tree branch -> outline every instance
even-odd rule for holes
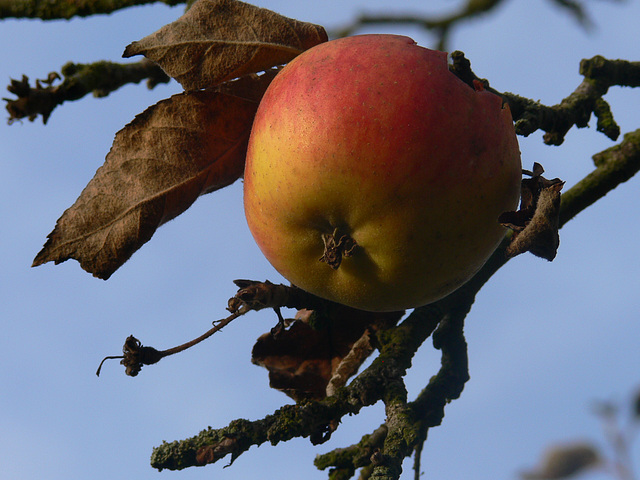
[[[428,429],[441,423],[446,403],[459,396],[468,378],[466,346],[462,332],[463,322],[473,303],[476,294],[492,275],[508,261],[505,253],[509,240],[505,239],[483,268],[465,285],[447,297],[433,304],[416,309],[398,326],[378,333],[380,354],[371,365],[353,380],[351,384],[338,390],[336,396],[295,405],[288,405],[259,421],[238,420],[221,429],[209,429],[190,439],[161,444],[152,454],[152,466],[159,469],[178,469],[215,462],[230,453],[232,461],[251,446],[269,441],[273,444],[295,437],[311,437],[315,444],[326,440],[330,425],[336,425],[344,415],[356,413],[362,408],[383,400],[386,406],[387,422],[370,435],[364,437],[359,444],[319,456],[314,463],[320,468],[332,467],[333,478],[350,478],[358,467],[373,467],[370,478],[398,479],[402,460],[425,440]],[[562,225],[640,169],[640,130],[625,135],[622,143],[594,156],[598,169],[564,194],[560,212]],[[434,345],[442,350],[441,369],[412,403],[407,401],[403,378],[416,351],[435,330]],[[384,454],[377,450],[382,443]]]
[[[382,449],[388,430],[387,424],[383,424],[370,434],[364,435],[359,443],[345,448],[339,448],[325,454],[318,455],[314,461],[314,464],[318,469],[323,470],[330,468],[330,478],[350,478],[354,475],[357,468],[366,467],[371,465],[371,456],[376,452]]]
[[[0,0],[0,18],[23,18],[47,20],[68,19],[75,17],[84,17],[99,14],[108,14],[127,7],[157,3],[163,3],[170,6],[185,3],[185,0],[78,0],[74,1],[56,0],[51,1],[45,0]]]
[[[371,25],[389,24],[396,25],[412,25],[420,27],[433,33],[437,36],[436,49],[441,50],[447,50],[447,43],[451,30],[462,22],[473,19],[492,10],[503,3],[503,0],[468,0],[460,9],[448,15],[440,16],[426,16],[419,14],[372,14],[364,13],[358,16],[352,23],[332,32],[331,37],[340,37],[352,35],[364,27]],[[588,29],[593,26],[593,22],[580,2],[573,0],[550,0],[555,4],[574,17],[583,28]]]
[[[311,437],[312,442],[321,443],[329,438],[325,435],[331,424],[336,425],[344,415],[357,413],[363,407],[372,405],[381,400],[386,401],[388,413],[398,419],[397,430],[392,429],[392,439],[385,439],[385,451],[395,445],[396,455],[385,454],[374,470],[379,474],[388,470],[398,473],[398,460],[409,454],[416,442],[398,444],[397,436],[404,438],[403,433],[408,424],[403,422],[401,413],[415,409],[419,413],[428,408],[444,413],[443,406],[463,389],[459,383],[453,388],[454,394],[450,388],[442,388],[442,383],[446,378],[457,377],[464,383],[466,375],[450,374],[451,366],[457,369],[466,362],[452,362],[446,335],[441,334],[438,347],[443,349],[443,366],[441,372],[427,389],[432,394],[420,397],[421,401],[414,406],[406,405],[406,391],[402,379],[411,365],[411,360],[416,351],[450,312],[459,312],[453,315],[461,321],[464,312],[468,312],[480,287],[506,260],[504,253],[505,246],[496,252],[483,268],[483,274],[476,275],[467,285],[438,302],[416,309],[397,327],[379,333],[380,353],[370,366],[354,379],[349,386],[339,389],[334,396],[318,401],[286,406],[261,420],[253,421],[239,420],[222,429],[208,429],[189,439],[162,444],[153,451],[151,465],[158,469],[179,469],[212,463],[229,454],[232,461],[252,445],[259,445],[267,441],[273,444],[296,437]],[[442,418],[436,415],[427,419],[427,425],[438,424]]]
[[[342,37],[352,35],[365,26],[375,24],[414,25],[418,26],[433,32],[437,35],[438,39],[437,49],[442,50],[446,50],[446,44],[451,28],[462,21],[474,18],[491,10],[500,4],[504,0],[469,0],[459,10],[449,15],[438,17],[406,14],[402,15],[384,14],[361,14],[349,25],[336,30],[330,34],[331,37]]]
[[[623,60],[608,60],[600,56],[582,60],[580,66],[580,73],[585,77],[576,90],[558,104],[550,107],[533,100],[507,92],[503,93],[491,88],[487,80],[478,78],[471,70],[470,63],[461,51],[452,52],[453,63],[450,69],[464,81],[470,84],[475,81],[483,84],[484,88],[502,97],[509,106],[515,123],[516,133],[523,136],[527,136],[539,129],[545,132],[543,139],[547,145],[562,145],[565,136],[572,126],[583,128],[587,126],[592,113],[598,118],[597,130],[615,141],[621,132],[614,120],[607,102],[602,98],[611,86],[627,86],[636,87],[640,86],[640,62],[631,62]]]
[[[228,427],[216,430],[209,429],[190,439],[163,444],[152,451],[151,465],[158,469],[179,469],[212,463],[231,453],[232,461],[252,445],[259,445],[267,441],[273,444],[296,437],[311,437],[312,443],[321,443],[328,439],[327,433],[344,415],[357,413],[361,408],[374,404],[385,396],[390,379],[402,378],[411,364],[411,358],[423,341],[433,332],[441,318],[438,306],[432,305],[417,314],[415,310],[401,325],[384,333],[381,340],[383,344],[380,355],[373,361],[372,365],[355,378],[349,386],[338,389],[335,396],[321,400],[285,406],[261,420],[250,422],[246,420],[233,421]]]
[[[625,134],[621,143],[594,155],[593,159],[597,168],[561,196],[560,222],[561,226],[621,184],[631,178],[640,171],[640,129]]]
[[[66,101],[77,100],[92,92],[95,97],[103,97],[129,83],[138,83],[146,78],[148,88],[152,88],[161,83],[168,83],[170,79],[159,66],[148,60],[144,59],[138,62],[122,64],[104,61],[87,64],[66,63],[61,70],[64,80],[58,85],[52,85],[61,78],[56,72],[49,73],[47,80],[35,80],[35,87],[31,86],[28,77],[23,76],[21,80],[12,80],[7,89],[18,97],[14,99],[3,98],[7,103],[6,108],[9,113],[9,123],[25,118],[33,122],[40,114],[45,124],[54,109]]]
[[[468,368],[467,346],[463,333],[464,319],[471,307],[472,299],[468,298],[466,302],[451,306],[452,312],[445,315],[433,335],[434,346],[442,351],[441,368],[419,395],[415,401],[406,404],[406,396],[398,395],[390,402],[385,399],[388,431],[383,448],[384,453],[372,458],[374,468],[371,478],[390,480],[399,478],[402,471],[402,461],[424,443],[429,428],[440,425],[444,416],[444,408],[450,401],[459,397],[469,377]]]

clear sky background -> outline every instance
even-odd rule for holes
[[[137,378],[127,378],[117,360],[106,364],[99,379],[94,373],[103,356],[119,354],[124,339],[132,333],[145,344],[164,349],[194,338],[225,314],[226,300],[235,293],[233,278],[283,281],[258,252],[243,219],[241,183],[198,200],[190,210],[156,232],[155,237],[107,282],[93,278],[73,262],[29,268],[60,214],[71,205],[104,159],[115,133],[146,107],[180,90],[175,82],[148,92],[143,86],[128,86],[105,99],[86,98],[55,109],[46,127],[39,121],[0,125],[0,319],[0,478],[13,480],[112,479],[326,479],[312,464],[314,455],[354,443],[385,419],[381,403],[347,419],[328,443],[314,448],[307,439],[251,449],[225,470],[226,459],[212,466],[159,474],[149,466],[150,452],[161,441],[188,438],[207,426],[222,427],[237,418],[259,419],[290,400],[268,387],[267,372],[249,362],[254,340],[273,326],[275,318],[268,311],[246,315],[203,344],[143,370]],[[603,444],[601,424],[590,409],[596,399],[626,403],[640,386],[640,261],[637,251],[640,234],[640,178],[634,178],[570,222],[562,231],[558,257],[552,264],[527,254],[507,264],[480,293],[467,322],[471,377],[461,398],[447,407],[443,426],[431,430],[423,454],[424,479],[513,479],[519,470],[532,466],[547,444],[585,438]],[[452,35],[450,49],[464,50],[478,76],[487,77],[494,87],[555,105],[581,82],[579,60],[597,55],[640,61],[639,1],[584,1],[596,27],[587,32],[549,1],[511,1],[483,18],[465,23]],[[112,15],[69,21],[1,21],[0,26],[0,80],[7,85],[10,78],[42,78],[68,61],[118,60],[125,46],[180,16],[183,7],[155,6],[128,9]],[[544,146],[540,132],[520,140],[524,167],[542,163],[549,177],[566,179],[568,188],[592,169],[591,155],[614,144],[595,131],[595,120],[590,129],[572,130],[561,148]],[[287,2],[283,0],[262,0],[256,3],[288,16],[334,28],[349,22],[360,10],[435,13],[452,12],[460,1],[359,1]],[[639,128],[640,91],[614,87],[606,97],[624,133]],[[428,341],[421,349],[406,380],[414,397],[438,368],[439,356]],[[379,26],[365,31],[405,33],[424,46],[433,45],[433,36],[418,29]],[[610,478],[600,472],[584,476],[589,480]],[[640,444],[634,444],[633,455],[640,464]],[[413,478],[408,461],[403,478]]]

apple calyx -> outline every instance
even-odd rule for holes
[[[347,234],[339,235],[337,226],[331,234],[322,233],[322,239],[324,243],[324,251],[323,255],[319,260],[328,264],[334,270],[338,269],[342,261],[342,257],[350,257],[358,246],[355,240]]]

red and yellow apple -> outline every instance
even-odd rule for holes
[[[519,150],[510,112],[497,95],[468,86],[448,70],[447,53],[421,48],[411,38],[393,35],[360,35],[320,44],[296,57],[276,76],[261,101],[250,136],[244,178],[245,213],[250,231],[269,262],[291,283],[318,296],[363,310],[388,311],[416,307],[436,301],[461,286],[481,268],[507,231],[497,222],[500,214],[517,208],[522,173]]]

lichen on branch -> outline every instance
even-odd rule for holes
[[[480,81],[485,89],[502,97],[509,106],[515,123],[515,128],[518,135],[527,136],[538,130],[544,130],[543,141],[549,145],[561,145],[567,133],[574,125],[581,129],[587,127],[592,114],[597,118],[597,130],[612,140],[616,140],[621,132],[614,119],[608,104],[603,98],[612,86],[640,86],[640,62],[631,62],[623,60],[608,60],[600,56],[582,60],[580,64],[580,72],[585,78],[573,92],[558,104],[551,106],[508,92],[501,93],[490,87],[488,80],[478,78],[471,69],[470,64],[461,51],[452,52],[453,63],[450,68],[457,76],[467,83]]]
[[[561,207],[559,220],[560,226],[565,224],[579,213],[584,210],[614,189],[620,184],[629,180],[640,171],[640,128],[624,135],[622,142],[594,155],[593,158],[596,169],[579,181],[569,190],[562,195]]]
[[[154,63],[145,59],[138,62],[125,64],[103,61],[87,64],[67,63],[61,69],[62,81],[57,83],[61,78],[56,72],[51,72],[45,80],[36,80],[33,87],[28,78],[24,74],[21,80],[12,80],[7,90],[18,98],[3,98],[7,102],[6,109],[9,113],[9,123],[25,118],[33,121],[40,115],[45,124],[53,110],[58,106],[67,101],[77,100],[92,92],[95,97],[104,97],[123,86],[132,83],[138,83],[143,80],[147,80],[147,87],[151,89],[161,83],[167,83],[171,79]]]

